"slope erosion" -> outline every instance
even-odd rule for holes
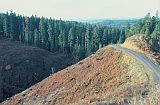
[[[48,76],[52,73],[64,68],[72,64],[73,62],[71,61],[73,61],[72,57],[65,55],[67,54],[57,53],[52,53],[41,49],[28,46],[21,44],[18,42],[9,41],[8,39],[1,39],[0,42],[0,89],[0,101],[2,101],[11,96],[20,92],[33,85],[42,80]],[[63,63],[62,61],[63,59]],[[52,71],[51,69],[52,67]]]
[[[149,68],[145,67],[141,62],[139,62],[133,57],[129,54],[112,46],[108,46],[99,50],[94,54],[72,66],[69,67],[61,71],[50,76],[39,83],[26,90],[21,93],[16,95],[8,100],[1,104],[8,105],[17,105],[21,104],[26,105],[68,105],[68,104],[73,105],[86,105],[90,104],[95,105],[160,105],[159,97],[160,99],[159,92],[160,94],[159,85],[155,80],[154,75]]]

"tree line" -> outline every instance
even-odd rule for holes
[[[76,57],[78,59],[82,59],[86,57],[97,50],[98,49],[111,43],[120,43],[124,41],[125,37],[125,29],[123,28],[110,27],[99,25],[93,25],[85,23],[81,23],[73,21],[66,21],[49,18],[33,16],[30,17],[19,15],[11,11],[9,12],[0,14],[0,38],[10,38],[11,40],[20,41],[23,43],[45,49],[52,52],[61,51],[65,53],[70,53]]]
[[[149,13],[142,19],[140,19],[137,23],[132,26],[127,26],[126,29],[126,33],[125,31],[126,35],[124,36],[128,37],[135,34],[145,34],[147,37],[148,42],[155,51],[160,51],[160,20],[158,10],[155,15],[156,16],[151,16],[151,14]]]
[[[58,20],[50,18],[41,17],[33,16],[33,15],[30,17],[19,15],[11,11],[4,14],[5,13],[0,13],[0,38],[10,38],[11,40],[20,41],[25,44],[45,49],[49,51],[54,52],[60,51],[68,54],[68,53],[72,54],[75,58],[79,60],[84,58],[91,54],[100,48],[109,44],[122,43],[128,37],[135,34],[145,34],[148,36],[148,40],[152,47],[157,46],[159,47],[154,48],[160,50],[160,19],[158,14],[158,10],[155,16],[151,16],[150,12],[142,19],[141,19],[137,22],[136,23],[131,25],[129,24],[124,27],[118,27],[99,25],[93,24],[81,23],[73,21],[68,21]]]

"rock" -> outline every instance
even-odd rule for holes
[[[5,70],[11,70],[12,68],[12,66],[10,65],[6,65],[5,68]]]

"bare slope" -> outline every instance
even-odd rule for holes
[[[153,59],[148,58],[145,54],[134,51],[126,48],[120,47],[122,46],[112,45],[112,47],[113,47],[127,53],[137,60],[137,62],[142,63],[140,64],[144,64],[142,65],[147,69],[151,71],[154,77],[154,80],[158,82],[156,83],[160,82],[160,66],[159,65],[154,63],[155,62],[151,60]]]
[[[72,57],[66,55],[61,53],[52,53],[41,49],[28,46],[21,44],[18,42],[16,42],[10,41],[6,39],[7,40],[0,40],[0,82],[2,82],[0,85],[0,101],[5,99],[24,90],[25,89],[35,84],[45,78],[51,74],[51,67],[54,67],[55,72],[68,66],[71,65],[73,60]]]
[[[124,47],[132,50],[138,52],[142,53],[146,55],[155,62],[155,63],[160,64],[160,52],[158,53],[159,52],[154,52],[153,48],[149,45],[147,40],[148,40],[146,36],[147,35],[139,34],[138,35],[134,35],[126,39],[126,41],[121,45]]]
[[[111,46],[109,46],[101,49],[94,54],[87,58],[74,65],[67,68],[57,73],[52,75],[41,82],[35,85],[19,94],[16,95],[9,100],[2,103],[2,104],[7,105],[17,105],[21,104],[28,105],[68,105],[66,104],[77,105],[95,104],[102,105],[104,104],[107,105],[158,105],[160,104],[158,99],[160,98],[159,93],[160,93],[159,89],[159,85],[157,85],[154,76],[151,71],[129,54],[123,51],[118,49]]]

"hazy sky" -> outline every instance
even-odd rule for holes
[[[105,18],[132,18],[143,17],[149,12],[153,14],[155,14],[156,10],[159,10],[160,12],[160,0],[0,0],[0,12],[4,12],[8,11],[12,9],[13,11],[17,13],[22,14],[29,16],[33,14],[40,16],[50,17],[54,18],[71,19],[86,19]]]

